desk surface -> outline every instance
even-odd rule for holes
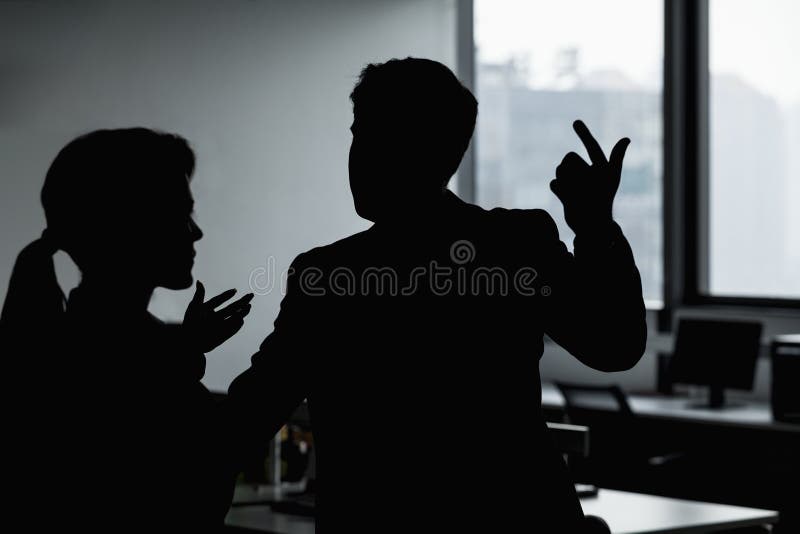
[[[313,518],[301,516],[296,516],[280,513],[274,513],[268,505],[235,506],[230,509],[225,521],[226,525],[247,529],[256,532],[267,532],[277,534],[315,534],[315,522]]]
[[[714,532],[719,530],[776,523],[779,514],[772,511],[734,506],[695,502],[612,490],[601,489],[596,497],[586,497],[580,501],[586,515],[596,515],[607,521],[613,534],[681,534]],[[233,507],[225,520],[228,525],[277,534],[314,534],[314,518],[275,513],[266,505]]]
[[[588,497],[581,500],[584,514],[600,516],[608,523],[613,534],[683,534],[712,532],[743,527],[772,524],[778,521],[778,513],[773,511],[717,504],[689,501],[613,490],[601,489],[596,497]]]
[[[636,415],[689,422],[708,423],[723,426],[739,427],[800,433],[800,425],[776,421],[773,419],[770,405],[766,403],[752,402],[719,410],[702,408],[687,408],[688,399],[684,397],[629,395],[628,400],[632,410]],[[564,398],[553,383],[542,383],[542,403],[544,407],[557,408],[564,406]]]

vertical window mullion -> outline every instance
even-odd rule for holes
[[[688,182],[687,153],[691,144],[686,135],[688,122],[689,90],[690,86],[689,59],[691,52],[691,29],[689,23],[690,0],[664,0],[664,86],[663,93],[664,135],[663,220],[664,244],[664,305],[659,314],[658,329],[664,332],[671,330],[673,312],[685,302],[690,284],[687,268],[691,261],[687,256],[686,240],[688,235],[687,214],[691,212],[686,203]]]
[[[476,90],[475,83],[475,67],[476,61],[474,31],[474,0],[458,0],[457,7],[456,42],[456,64],[457,74],[462,83],[475,94]],[[474,135],[458,169],[457,182],[457,192],[460,197],[467,202],[475,202],[476,181],[475,160],[477,135]]]
[[[695,12],[694,43],[695,47],[694,56],[695,63],[694,68],[695,83],[693,88],[696,101],[695,116],[693,123],[695,130],[694,148],[696,152],[695,171],[696,210],[695,265],[695,294],[700,295],[709,295],[710,229],[710,198],[709,194],[710,178],[710,154],[709,133],[710,129],[709,102],[709,4],[708,0],[697,0],[694,6]]]

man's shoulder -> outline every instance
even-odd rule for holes
[[[529,224],[539,224],[547,227],[551,224],[555,224],[551,216],[546,210],[538,208],[528,209],[513,208],[513,209],[499,207],[491,209],[487,212],[490,216],[501,219],[513,222],[523,221]]]
[[[550,231],[556,228],[554,221],[548,212],[542,209],[527,209],[496,207],[488,209],[458,198],[455,194],[449,193],[446,197],[446,214],[452,218],[457,226],[474,226],[480,228],[502,227],[506,225],[523,224],[529,228],[538,228],[544,231]]]
[[[349,257],[353,257],[357,256],[366,248],[370,246],[372,235],[372,228],[356,233],[328,244],[315,247],[298,255],[292,263],[295,268],[316,266],[321,267],[329,266],[335,264],[339,265]]]
[[[449,218],[447,225],[452,230],[457,227],[459,233],[478,238],[482,236],[497,242],[536,241],[550,241],[559,239],[558,229],[551,215],[543,209],[510,209],[498,207],[488,210],[476,205],[460,202],[458,207],[447,214]],[[315,247],[298,255],[292,263],[295,269],[314,267],[325,270],[337,267],[357,267],[372,260],[377,250],[385,248],[387,243],[387,237],[374,226],[326,245]],[[405,243],[398,246],[409,246]],[[443,232],[447,235],[453,232]]]
[[[541,239],[558,239],[558,230],[555,222],[550,214],[543,209],[526,209],[497,207],[489,210],[481,209],[482,213],[473,212],[473,216],[481,227],[488,228],[495,232],[502,234],[508,239],[518,235],[528,240],[532,238]]]

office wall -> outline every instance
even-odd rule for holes
[[[46,169],[58,150],[74,136],[96,128],[141,125],[182,133],[197,150],[198,164],[194,184],[197,218],[206,235],[199,243],[195,273],[212,293],[231,287],[247,292],[252,274],[260,290],[245,328],[238,336],[209,356],[206,385],[221,390],[242,370],[271,326],[280,302],[280,275],[271,291],[268,280],[285,271],[296,253],[366,228],[366,223],[353,213],[347,178],[347,157],[351,111],[348,95],[363,64],[409,54],[437,59],[452,67],[455,63],[455,0],[252,0],[132,1],[0,1],[0,295],[4,295],[16,252],[42,231],[45,221],[37,198]],[[160,317],[179,319],[192,292],[157,291],[150,309]],[[59,276],[66,289],[75,285],[78,275],[65,257],[58,257]]]

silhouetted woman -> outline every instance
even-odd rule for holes
[[[182,325],[165,324],[146,311],[154,288],[183,289],[192,286],[193,244],[203,236],[192,217],[193,203],[189,185],[196,159],[184,138],[142,128],[96,131],[73,140],[60,151],[48,171],[41,196],[47,222],[45,233],[19,253],[0,320],[0,346],[5,364],[6,426],[6,517],[23,518],[36,532],[47,526],[66,531],[141,532],[207,532],[221,525],[229,503],[229,478],[223,467],[223,451],[214,399],[200,382],[205,370],[205,354],[241,329],[251,294],[218,311],[213,310],[234,295],[232,290],[204,302],[204,290],[200,282]],[[66,251],[81,271],[81,282],[65,299],[56,279],[52,256],[58,250]]]

